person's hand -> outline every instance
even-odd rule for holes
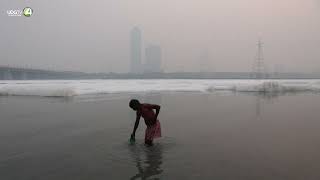
[[[131,133],[130,142],[135,142],[135,136],[136,135],[132,134]]]

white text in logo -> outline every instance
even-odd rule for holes
[[[10,16],[22,16],[22,10],[18,9],[13,10],[15,9],[10,9],[12,10],[7,10],[7,15]]]

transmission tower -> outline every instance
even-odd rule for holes
[[[256,56],[254,61],[252,73],[252,78],[259,79],[267,78],[266,69],[264,62],[263,47],[263,43],[260,38],[257,44],[258,48]]]

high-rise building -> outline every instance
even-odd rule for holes
[[[144,71],[147,72],[161,72],[161,62],[162,56],[161,47],[156,45],[149,45],[145,50],[145,61],[146,59]]]
[[[141,49],[142,43],[141,36],[142,38],[141,31],[138,27],[134,27],[131,31],[131,51],[130,72],[133,73],[141,73],[142,69],[141,60]]]

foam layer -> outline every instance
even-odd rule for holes
[[[0,81],[0,95],[38,96],[59,97],[64,97],[89,94],[123,93],[157,92],[204,92],[227,91],[250,92],[282,93],[289,92],[320,92],[320,80],[242,80],[67,80],[63,81],[49,80],[47,81]]]

